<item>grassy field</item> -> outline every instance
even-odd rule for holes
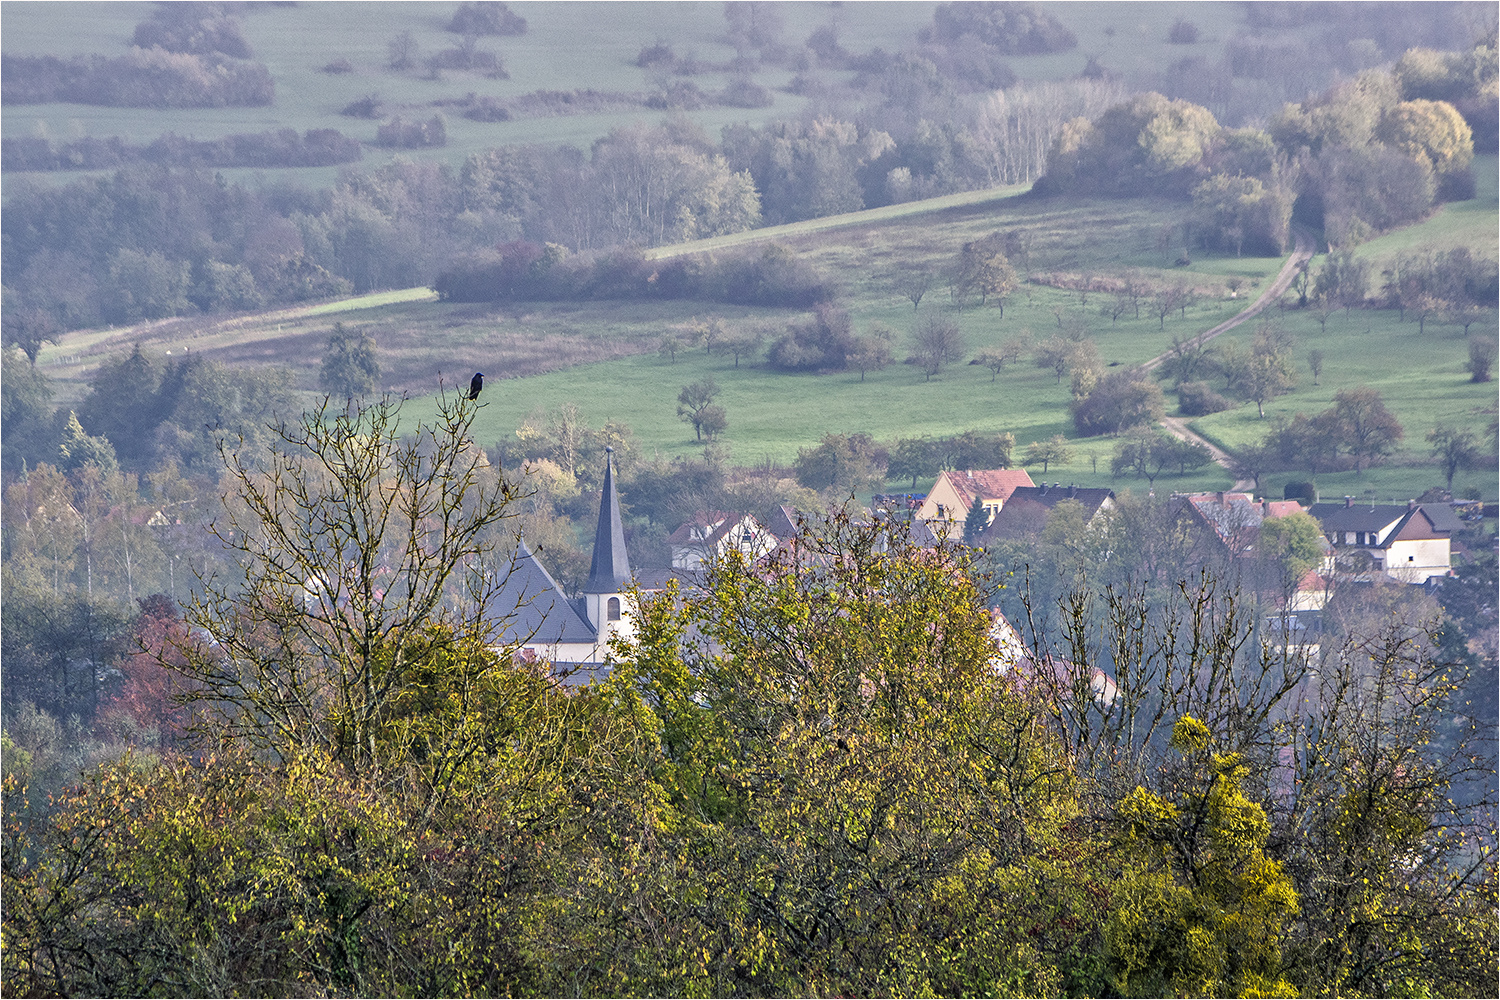
[[[928,381],[918,368],[899,363],[860,379],[857,373],[789,375],[694,348],[669,361],[655,350],[663,333],[713,314],[775,337],[806,314],[695,302],[480,305],[436,302],[425,288],[228,319],[185,318],[127,330],[72,335],[42,356],[64,403],[83,397],[86,377],[100,359],[140,343],[154,350],[190,350],[231,363],[282,363],[297,370],[300,388],[313,393],[326,334],[335,320],[367,327],[377,340],[387,388],[413,396],[408,413],[420,416],[439,382],[458,385],[479,368],[489,381],[478,429],[486,445],[508,437],[529,414],[571,401],[593,426],[614,419],[629,424],[648,453],[691,456],[702,449],[674,411],[681,386],[711,373],[721,384],[730,422],[723,443],[736,463],[789,462],[828,432],[864,431],[880,439],[975,430],[1014,433],[1018,446],[1071,431],[1068,385],[1026,359],[1000,373],[959,362]],[[1137,364],[1234,314],[1280,268],[1280,258],[1198,257],[1189,269],[1165,266],[1181,247],[1159,245],[1158,234],[1182,212],[1180,206],[1146,199],[1098,202],[1012,197],[987,197],[965,204],[943,198],[876,217],[863,213],[788,230],[779,242],[840,280],[857,331],[888,330],[898,362],[913,350],[910,339],[917,314],[894,284],[903,268],[945,269],[965,242],[999,229],[1031,234],[1031,270],[1046,274],[1114,276],[1130,271],[1156,282],[1188,284],[1201,292],[1199,303],[1163,323],[1145,310],[1112,323],[1098,308],[1108,297],[1035,286],[1012,297],[1004,308],[953,305],[940,279],[922,302],[923,310],[941,310],[960,324],[969,354],[1022,333],[1040,341],[1066,324],[1086,324],[1108,366]],[[1334,315],[1323,333],[1312,316],[1292,310],[1277,316],[1295,336],[1299,367],[1313,347],[1327,355],[1320,386],[1304,368],[1294,390],[1266,405],[1269,417],[1326,409],[1338,388],[1363,384],[1378,387],[1408,430],[1402,455],[1362,477],[1329,477],[1324,489],[1341,493],[1406,495],[1440,481],[1426,454],[1425,432],[1437,421],[1469,426],[1486,439],[1493,387],[1467,381],[1462,330],[1429,323],[1425,335],[1389,311]],[[1046,473],[1048,481],[1108,484],[1113,439],[1075,441],[1074,458]],[[1200,432],[1231,448],[1263,437],[1267,424],[1246,404],[1195,423]],[[1483,195],[1473,203],[1448,206],[1423,226],[1429,239],[1451,235],[1487,210],[1492,221],[1487,252],[1494,253],[1494,204]],[[1213,466],[1186,477],[1163,477],[1158,489],[1223,489],[1230,477]],[[1493,473],[1463,474],[1456,486],[1479,485],[1494,495]],[[1225,280],[1233,274],[1245,282],[1238,299],[1229,299]],[[1227,335],[1247,346],[1254,324]],[[1286,475],[1265,484],[1278,492]]]
[[[1282,321],[1296,339],[1297,385],[1290,393],[1267,402],[1263,421],[1252,404],[1192,421],[1191,427],[1228,449],[1262,440],[1273,417],[1290,418],[1299,411],[1310,416],[1333,406],[1336,391],[1361,384],[1376,388],[1406,430],[1401,452],[1386,464],[1357,476],[1352,472],[1317,476],[1320,489],[1328,496],[1346,495],[1407,498],[1443,481],[1441,470],[1429,461],[1426,435],[1437,422],[1470,428],[1485,442],[1495,402],[1495,383],[1472,383],[1465,367],[1467,348],[1461,327],[1427,323],[1424,335],[1415,322],[1401,323],[1397,311],[1372,310],[1333,315],[1324,333],[1313,316],[1288,310]],[[1460,473],[1455,479],[1455,490],[1478,486],[1488,498],[1496,494],[1495,472],[1490,469]],[[1306,361],[1308,351],[1318,349],[1326,355],[1319,384],[1315,385]],[[1264,488],[1278,495],[1286,480],[1306,478],[1300,474],[1272,474],[1263,481]],[[1252,332],[1243,327],[1225,336],[1247,350]]]
[[[1020,445],[1068,431],[1068,386],[1026,360],[994,379],[986,368],[954,364],[929,381],[914,367],[898,364],[860,380],[856,374],[783,375],[749,363],[735,371],[731,358],[691,350],[670,364],[654,352],[662,332],[711,313],[760,328],[770,340],[801,314],[783,310],[731,308],[689,302],[507,307],[503,309],[369,295],[358,300],[223,321],[177,320],[122,332],[82,348],[72,339],[43,355],[50,373],[61,379],[59,400],[82,398],[85,377],[101,356],[139,342],[157,350],[193,350],[230,363],[274,361],[295,366],[303,389],[314,389],[324,336],[335,319],[367,326],[378,340],[388,387],[425,397],[441,374],[451,385],[481,367],[491,380],[480,430],[487,443],[508,435],[533,410],[572,400],[595,425],[614,418],[630,424],[646,447],[667,455],[692,454],[699,449],[675,414],[675,397],[682,385],[711,372],[722,385],[731,425],[724,441],[738,462],[789,461],[829,431],[864,431],[882,438],[973,429],[1014,432]],[[893,285],[898,267],[946,267],[963,242],[1002,227],[1034,230],[1034,266],[1054,271],[1098,271],[1112,258],[1138,265],[1145,272],[1211,289],[1205,301],[1162,326],[1155,317],[1122,318],[1117,325],[1079,305],[1076,294],[1046,287],[1015,295],[1005,309],[952,306],[940,281],[923,303],[924,309],[943,309],[960,323],[971,352],[1025,331],[1040,340],[1064,322],[1085,320],[1097,336],[1106,364],[1134,364],[1161,352],[1174,333],[1187,336],[1228,317],[1244,303],[1226,299],[1217,271],[1234,270],[1256,281],[1275,273],[1279,260],[1206,261],[1202,272],[1162,271],[1154,234],[1163,206],[1148,202],[1090,204],[1045,203],[1013,198],[872,222],[865,218],[824,233],[808,232],[783,241],[843,281],[856,327],[867,332],[880,323],[893,332],[897,358],[908,355],[915,312]],[[1097,482],[1096,461],[1107,460],[1114,443],[1102,439],[1080,443],[1074,461],[1048,475]],[[1215,485],[1224,477],[1211,472],[1205,481]]]

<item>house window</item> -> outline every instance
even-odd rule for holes
[[[620,599],[617,597],[612,597],[608,599],[607,610],[607,619],[610,621],[617,621],[621,620],[621,610]]]

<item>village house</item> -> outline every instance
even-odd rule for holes
[[[1248,493],[1219,491],[1174,495],[1173,500],[1181,504],[1193,523],[1200,528],[1199,537],[1207,540],[1203,554],[1225,569],[1247,564],[1258,557],[1257,544],[1264,521],[1303,512],[1301,504],[1294,500],[1256,500]],[[1322,565],[1309,570],[1298,582],[1286,605],[1286,611],[1303,612],[1322,610],[1328,598],[1327,576],[1332,570],[1332,548],[1324,544]]]
[[[667,538],[671,553],[671,565],[674,570],[699,570],[721,558],[731,551],[739,551],[750,563],[758,560],[773,550],[781,540],[751,515],[713,511],[698,511]]]
[[[1004,540],[1025,540],[1039,537],[1054,509],[1062,502],[1069,501],[1079,504],[1083,509],[1085,523],[1092,521],[1100,512],[1113,507],[1115,494],[1111,489],[1099,487],[1064,486],[1055,484],[1029,485],[1018,486],[1010,494],[1007,501],[996,513],[979,540],[983,546]]]
[[[999,469],[995,470],[945,470],[939,474],[935,483],[915,513],[915,520],[923,521],[936,538],[953,537],[961,533],[973,503],[981,501],[992,519],[1004,506],[1018,488],[1035,486],[1025,469]]]
[[[1410,584],[1422,584],[1451,574],[1452,534],[1463,526],[1448,503],[1424,504],[1409,500],[1406,505],[1358,503],[1351,497],[1345,497],[1343,503],[1317,503],[1308,510],[1319,522],[1339,564],[1360,579],[1383,577]]]

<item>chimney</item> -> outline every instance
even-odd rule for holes
[[[1226,492],[1221,490],[1217,492],[1217,500],[1220,506],[1226,505]]]
[[[1068,491],[1068,496],[1071,498],[1076,496],[1076,487],[1074,484],[1070,484]]]
[[[1263,499],[1261,502],[1262,513],[1263,519],[1270,517],[1270,501]]]
[[[1416,499],[1409,499],[1407,504],[1408,510],[1412,510],[1416,508],[1417,504]]]
[[[1353,496],[1346,495],[1344,498],[1346,510],[1352,508],[1353,504]]]

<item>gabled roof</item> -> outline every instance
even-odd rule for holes
[[[613,448],[606,447],[606,467],[589,577],[583,588],[584,594],[609,594],[621,592],[628,588],[631,575],[626,549],[619,501],[614,481],[612,457]]]
[[[1250,493],[1219,492],[1215,493],[1178,493],[1175,498],[1187,502],[1188,508],[1213,530],[1215,535],[1234,555],[1248,555],[1260,534],[1260,525],[1266,520],[1302,513],[1302,505],[1295,501],[1257,501]]]
[[[1010,469],[982,470],[945,470],[939,474],[939,480],[946,478],[952,485],[966,511],[971,505],[976,494],[986,500],[999,500],[1003,503],[1009,499],[1018,488],[1035,486],[1026,469]]]
[[[525,644],[548,645],[563,643],[593,643],[598,639],[594,628],[563,594],[560,587],[536,558],[524,540],[519,540],[511,570],[505,581],[495,606],[510,617],[502,629],[500,640]]]
[[[1453,532],[1462,530],[1464,524],[1451,503],[1418,504],[1436,530],[1442,532]]]
[[[667,538],[668,543],[673,545],[710,544],[716,541],[742,519],[746,515],[717,511],[700,511],[696,512]],[[700,533],[698,537],[694,537],[693,532],[697,528]]]
[[[1460,523],[1446,504],[1420,505],[1374,505],[1362,503],[1318,503],[1308,509],[1326,531],[1381,532],[1401,521],[1401,528],[1415,515],[1420,514],[1432,528],[1435,537],[1447,534],[1459,527]]]
[[[786,505],[779,505],[773,513],[772,518],[765,526],[774,536],[780,540],[784,541],[797,535],[798,531],[796,512],[790,507]]]
[[[1086,520],[1091,519],[1107,501],[1112,500],[1114,493],[1112,489],[1069,486],[1065,487],[1055,484],[1048,486],[1017,487],[995,516],[981,538],[983,544],[1002,539],[1021,539],[1039,534],[1055,506],[1064,501],[1071,500],[1083,506]]]
[[[1187,494],[1183,496],[1192,511],[1211,529],[1218,540],[1235,553],[1241,553],[1253,543],[1265,514],[1263,507],[1255,503],[1252,496],[1245,493],[1219,492]],[[1293,506],[1300,508],[1293,500]]]
[[[1304,512],[1301,503],[1295,500],[1281,500],[1279,501],[1262,501],[1261,506],[1264,518],[1278,518]]]
[[[1022,486],[1015,489],[1010,496],[1010,501],[1023,500],[1038,503],[1050,509],[1065,500],[1074,500],[1082,504],[1090,517],[1098,511],[1107,500],[1111,500],[1115,495],[1112,489],[1100,487],[1081,487],[1070,485],[1065,487],[1055,483],[1050,486],[1044,484],[1037,486]]]

